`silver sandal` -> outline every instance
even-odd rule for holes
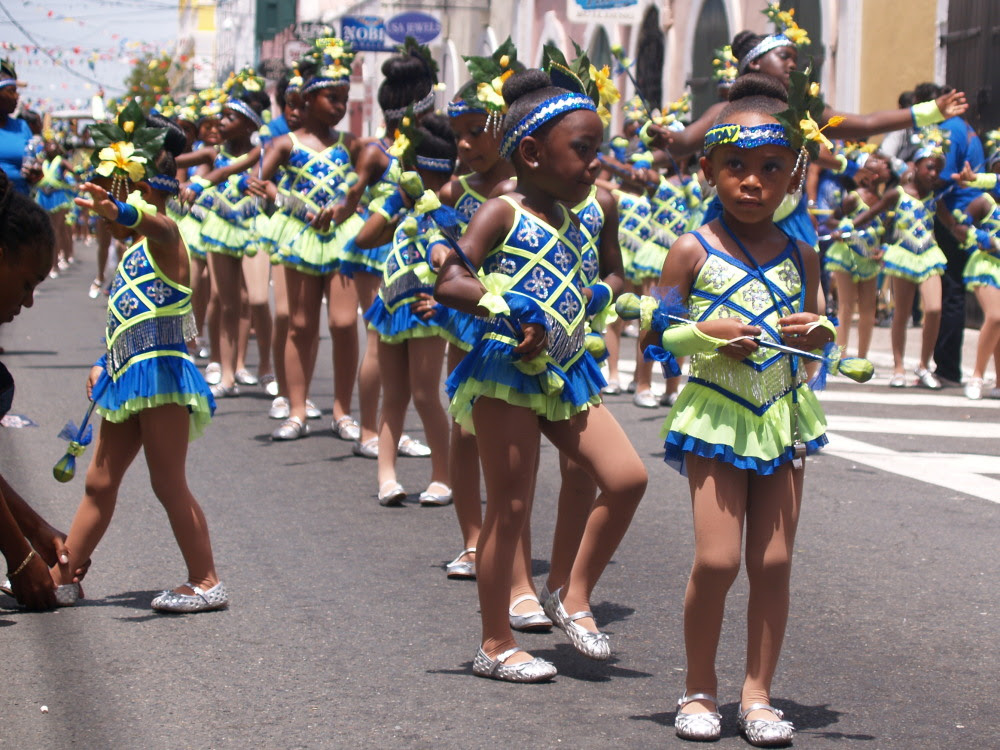
[[[740,712],[738,722],[740,731],[750,744],[757,747],[783,747],[791,744],[794,736],[794,728],[792,723],[783,719],[783,712],[766,703],[755,703]],[[767,710],[772,712],[778,720],[757,719],[751,720],[746,719],[748,714],[757,710]]]
[[[550,680],[558,672],[552,663],[536,657],[527,662],[511,665],[503,664],[509,657],[523,649],[516,647],[499,654],[495,660],[488,657],[480,646],[473,662],[473,673],[478,676],[504,681],[526,683],[532,683]]]
[[[721,738],[721,714],[716,711],[693,713],[682,712],[682,708],[693,701],[702,700],[710,702],[717,707],[718,703],[715,696],[705,693],[697,693],[690,695],[684,695],[678,700],[677,711],[674,722],[676,735],[682,739],[696,741],[714,741]]]

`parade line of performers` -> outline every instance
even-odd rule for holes
[[[989,395],[986,368],[1000,341],[1000,278],[997,138],[978,156],[966,146],[963,93],[939,90],[909,107],[860,115],[832,112],[802,68],[796,45],[808,40],[789,14],[771,6],[774,34],[740,33],[716,59],[721,100],[694,122],[684,124],[685,99],[651,113],[642,97],[623,103],[608,71],[547,46],[541,69],[525,69],[509,39],[492,56],[467,58],[470,79],[439,114],[436,66],[427,49],[411,40],[383,65],[378,97],[387,135],[369,140],[337,129],[347,110],[352,50],[338,37],[319,38],[277,90],[281,116],[269,121],[265,82],[247,69],[220,87],[145,114],[133,101],[93,127],[92,172],[68,179],[56,146],[42,145],[37,201],[52,217],[52,248],[73,207],[98,215],[101,237],[126,243],[109,287],[100,268],[92,290],[108,292],[107,346],[87,381],[102,422],[82,501],[52,572],[60,604],[74,604],[92,553],[110,521],[121,479],[141,447],[187,566],[187,581],[152,601],[159,612],[195,612],[226,607],[230,599],[216,572],[207,524],[183,477],[187,443],[202,431],[220,402],[255,384],[272,394],[273,440],[300,440],[320,413],[310,399],[324,299],[333,348],[333,430],[358,456],[377,460],[376,496],[382,506],[400,505],[408,495],[396,476],[397,456],[428,456],[430,472],[420,505],[455,505],[459,529],[447,577],[477,580],[482,630],[472,672],[512,683],[551,680],[557,667],[522,650],[512,632],[558,629],[588,658],[607,660],[613,648],[589,609],[592,592],[627,530],[648,483],[643,462],[601,397],[623,391],[618,369],[625,325],[638,329],[633,403],[640,407],[672,406],[661,431],[666,461],[690,479],[696,546],[683,609],[688,672],[676,719],[677,735],[697,741],[720,737],[715,660],[727,592],[739,571],[744,527],[750,592],[739,729],[752,745],[790,744],[794,728],[769,701],[788,612],[791,559],[807,457],[826,444],[825,418],[813,390],[840,368],[857,308],[859,357],[868,353],[879,278],[889,277],[895,302],[893,387],[907,385],[903,346],[913,296],[920,290],[925,335],[915,376],[928,389],[942,386],[928,365],[941,321],[942,277],[951,261],[935,240],[934,215],[943,216],[986,317],[968,397]],[[531,579],[528,530],[542,435],[559,449],[562,484],[550,571],[541,592]],[[870,135],[905,130],[914,148],[905,162],[865,143]],[[425,444],[402,434],[411,398],[424,428]],[[37,256],[31,289],[51,266],[51,248],[24,248]],[[613,107],[624,106],[624,132],[608,140],[606,125]],[[258,372],[245,368],[249,327],[257,334]],[[839,314],[829,313],[821,277],[833,279]],[[653,394],[652,377],[657,362],[668,379],[662,400]],[[39,211],[20,199],[3,203],[5,213]],[[357,334],[359,309],[368,327],[363,356]],[[203,347],[211,353],[204,377],[194,365]],[[27,561],[8,575],[14,591]]]

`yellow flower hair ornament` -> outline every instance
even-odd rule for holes
[[[498,132],[507,108],[502,95],[502,86],[517,68],[517,50],[509,36],[490,56],[463,56],[472,80],[476,85],[475,92],[467,97],[462,103],[471,111],[487,112],[487,128]],[[453,109],[449,106],[449,114],[462,114],[460,105]]]
[[[116,122],[93,123],[88,129],[95,146],[90,160],[98,175],[112,178],[112,193],[123,196],[125,180],[135,182],[155,176],[157,172],[154,165],[155,160],[162,149],[167,129],[146,126],[146,115],[135,101],[130,101],[119,113]]]

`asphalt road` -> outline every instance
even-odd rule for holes
[[[323,337],[313,397],[327,412],[311,437],[294,443],[271,443],[266,397],[257,388],[222,403],[206,436],[192,446],[188,477],[209,518],[219,572],[232,593],[229,611],[178,617],[154,615],[148,605],[155,593],[183,580],[181,559],[139,458],[124,483],[115,520],[96,554],[79,606],[50,613],[20,612],[11,598],[0,596],[0,635],[6,668],[0,687],[0,747],[168,748],[511,747],[686,747],[673,733],[674,705],[683,688],[682,595],[693,552],[687,483],[660,461],[658,430],[666,409],[637,410],[625,396],[608,399],[651,470],[651,484],[625,540],[594,594],[596,620],[611,634],[614,660],[596,664],[577,654],[562,634],[523,635],[520,643],[556,663],[560,675],[549,685],[514,685],[475,678],[470,668],[479,637],[475,584],[446,580],[442,566],[462,548],[452,508],[420,508],[414,501],[430,470],[425,459],[401,459],[401,481],[414,493],[404,508],[382,509],[375,500],[375,466],[327,431],[332,390],[329,339]],[[876,382],[861,386],[838,380],[824,397],[831,424],[831,449],[808,464],[807,487],[796,552],[791,616],[773,698],[797,727],[796,748],[996,748],[1000,581],[997,546],[1000,523],[1000,401],[968,403],[957,389],[888,391],[884,365]],[[100,353],[105,301],[86,298],[94,248],[78,248],[86,265],[40,287],[35,306],[0,332],[3,358],[19,383],[13,412],[31,417],[38,427],[0,429],[0,468],[53,523],[66,529],[79,500],[88,453],[69,485],[55,483],[50,469],[66,447],[55,436],[66,420],[83,416],[86,369]],[[742,671],[746,582],[742,576],[731,592],[718,660],[724,732],[719,748],[746,747],[735,728]],[[552,530],[558,482],[555,450],[544,448],[533,523],[535,571],[541,587]],[[878,331],[874,360],[886,363],[887,331]],[[406,431],[420,436],[420,424],[411,410]]]

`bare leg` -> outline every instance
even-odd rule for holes
[[[597,496],[598,488],[596,483],[581,466],[560,453],[560,462],[561,484],[555,528],[552,545],[550,566],[546,586],[550,592],[554,592],[566,583],[586,528],[587,518]]]
[[[350,414],[354,385],[358,369],[359,345],[357,328],[358,306],[358,294],[351,279],[336,272],[327,279],[327,294],[330,332],[333,344],[334,395],[333,416],[334,421]]]
[[[96,225],[97,249],[97,273],[94,280],[102,287],[105,282],[105,270],[108,263],[109,251],[111,240],[110,230],[105,222],[98,221]]]
[[[747,613],[747,670],[741,697],[743,709],[755,703],[769,704],[771,684],[780,654],[788,616],[791,563],[801,501],[804,470],[785,464],[770,476],[750,476],[746,521],[746,561],[749,586],[749,599]],[[778,718],[767,711],[754,711],[747,718],[773,720]],[[909,308],[897,307],[897,314],[905,314]]]
[[[237,342],[237,354],[235,368],[235,372],[246,368],[246,358],[249,341],[249,336],[251,328],[251,314],[244,282],[241,276],[240,283],[240,296],[239,319]]]
[[[275,303],[275,312],[273,334],[273,356],[274,370],[280,394],[287,395],[285,367],[286,346],[288,341],[289,329],[289,307],[285,276],[285,267],[279,264],[272,267],[273,288]]]
[[[208,303],[210,295],[210,284],[206,260],[195,255],[191,255],[191,270],[192,304],[198,336],[202,335],[205,326]]]
[[[891,277],[891,285],[895,308],[891,328],[891,341],[894,363],[894,374],[900,375],[905,374],[905,364],[904,360],[907,328],[909,321],[908,311],[912,308],[916,287],[912,282],[896,277]]]
[[[379,445],[384,446],[396,446],[402,434],[406,409],[410,399],[410,361],[407,348],[412,341],[399,344],[387,344],[380,340],[378,344],[379,348],[378,361],[381,372],[381,381],[385,387],[382,400],[382,409],[379,424]],[[380,450],[378,454],[378,483],[380,488],[387,482],[396,481],[396,466],[397,452],[393,450]]]
[[[531,474],[536,465],[539,447],[538,419],[530,409],[512,406],[496,399],[481,397],[474,403],[473,414],[487,491],[487,505],[481,534],[477,543],[477,579],[482,625],[482,649],[491,658],[517,645],[509,625],[508,610],[515,553],[524,525],[528,523],[533,481]],[[510,657],[506,663],[512,665],[528,661],[532,658],[522,651]]]
[[[687,453],[686,466],[691,493],[695,546],[695,556],[685,595],[684,608],[684,634],[687,663],[686,694],[705,693],[717,696],[716,656],[723,618],[726,596],[740,569],[741,546],[748,491],[748,473],[723,462]],[[688,712],[716,711],[716,707],[704,701],[694,701],[686,707]]]
[[[975,288],[975,294],[984,314],[984,321],[980,331],[973,374],[973,378],[983,378],[990,359],[1000,343],[1000,289],[984,285]]]
[[[453,494],[453,501],[463,540],[463,549],[475,548],[479,537],[482,525],[482,501],[480,489],[480,462],[476,437],[459,426],[457,422],[452,422],[449,451],[450,483]],[[452,372],[467,354],[453,345],[448,346],[448,371]],[[466,555],[465,560],[475,560],[475,552]]]
[[[366,325],[366,346],[357,375],[359,403],[360,442],[364,442],[376,436],[378,405],[381,388],[378,360],[378,333]],[[356,272],[353,277],[362,310],[367,311],[376,297],[381,281],[381,277],[364,272]]]
[[[851,328],[857,302],[857,289],[848,272],[840,271],[832,271],[838,298],[838,313],[839,325],[837,329],[837,345],[845,349],[849,344]]]
[[[645,361],[640,337],[636,339],[636,350],[635,385],[635,393],[638,394],[646,390],[651,390],[653,363]],[[653,279],[644,279],[641,285],[640,293],[644,295],[649,294],[655,282]]]
[[[877,296],[877,279],[860,282],[857,286],[857,300],[859,320],[858,325],[858,357],[867,357],[875,324]],[[897,311],[906,318],[908,314],[907,310],[897,307]]]
[[[920,286],[923,311],[922,339],[919,367],[928,369],[930,361],[938,335],[942,316],[942,284],[940,276],[934,276],[925,280]]]
[[[642,462],[621,427],[603,404],[598,404],[568,420],[542,423],[543,432],[559,450],[578,463],[593,477],[601,491],[588,514],[586,527],[562,597],[566,611],[570,613],[589,609],[592,591],[625,534],[646,487],[648,477]],[[596,625],[590,617],[576,621],[586,629],[596,631]]]
[[[250,312],[258,348],[258,377],[271,374],[272,321],[269,297],[270,260],[266,254],[258,252],[255,256],[243,258],[243,271]]]
[[[304,424],[306,420],[306,401],[308,389],[316,359],[320,308],[325,280],[321,277],[306,274],[286,266],[284,272],[289,310],[289,333],[285,353],[285,388],[289,400],[290,416],[297,418]]]
[[[240,316],[240,292],[242,279],[240,259],[220,253],[210,252],[208,256],[208,263],[211,270],[212,289],[220,307],[220,323],[219,336],[222,373],[221,384],[227,388],[234,386],[237,357],[237,350]]]
[[[188,445],[189,415],[186,408],[173,404],[142,411],[138,416],[152,488],[164,508],[187,568],[187,581],[206,590],[220,583],[215,568],[207,522],[200,507],[187,486],[186,473],[186,461]],[[186,585],[174,589],[177,593],[194,594]]]
[[[619,319],[608,325],[605,334],[605,342],[608,352],[608,357],[606,361],[608,366],[608,380],[609,384],[617,383],[621,386],[621,377],[619,371],[619,359],[621,340],[621,336],[624,325],[624,319]]]
[[[141,447],[140,427],[138,418],[133,418],[123,423],[102,422],[92,461],[87,471],[83,498],[76,512],[67,537],[67,544],[70,560],[68,565],[56,566],[51,569],[54,581],[58,584],[72,583],[72,576],[62,579],[62,571],[73,571],[90,558],[107,529],[113,515],[122,478]]]
[[[424,338],[415,338],[407,342],[410,389],[414,406],[424,427],[427,444],[431,451],[431,483],[436,482],[446,486],[450,479],[448,465],[449,420],[441,401],[441,375],[446,342],[443,338],[435,336]],[[398,443],[398,436],[395,443],[382,444],[391,447]]]

